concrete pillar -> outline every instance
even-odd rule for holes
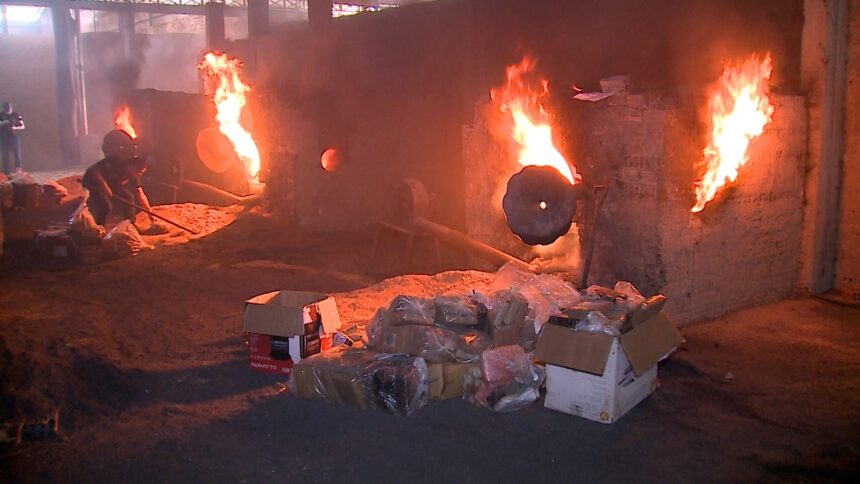
[[[135,21],[134,12],[130,6],[122,9],[118,12],[119,18],[119,30],[122,39],[124,56],[126,60],[133,61],[135,45]]]
[[[333,0],[308,0],[308,17],[311,28],[323,28],[331,23],[332,19],[332,12]]]
[[[248,8],[247,13],[249,38],[253,41],[260,37],[268,34],[269,30],[269,0],[248,0]]]
[[[85,136],[89,134],[86,96],[86,86],[84,68],[83,46],[81,34],[81,10],[74,10],[73,32],[74,48],[75,55],[74,64],[74,80],[76,88],[77,99],[78,131],[79,136]]]
[[[6,14],[7,8],[5,4],[1,5],[0,6],[0,15],[2,15],[2,34],[8,34],[8,22],[6,16]]]
[[[213,2],[206,3],[205,23],[206,21],[206,47],[210,50],[214,50],[223,51],[226,46],[225,16],[225,6],[223,3]]]
[[[815,294],[822,294],[832,289],[834,285],[839,225],[842,165],[844,156],[846,71],[848,43],[848,20],[850,0],[805,0],[804,5],[804,27],[802,39],[801,81],[809,101],[810,124],[809,133],[809,163],[805,195],[807,205],[804,216],[803,257],[801,285]]]
[[[848,56],[846,96],[845,131],[846,135],[843,165],[842,189],[840,205],[839,238],[835,279],[836,288],[851,300],[860,300],[860,249],[860,174],[860,1],[856,0],[851,3],[849,32],[850,42]]]
[[[260,39],[269,33],[269,0],[248,0],[247,9],[248,32],[249,46],[245,61],[245,69],[246,75],[253,76],[256,71],[257,63],[257,46]]]
[[[74,57],[72,47],[72,20],[68,9],[51,7],[54,34],[55,56],[55,67],[57,83],[57,109],[60,149],[64,166],[78,166],[80,162],[80,149],[77,134],[76,94],[74,88],[72,73],[72,61]]]

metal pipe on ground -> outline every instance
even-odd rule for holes
[[[482,256],[489,260],[502,264],[509,263],[513,263],[517,268],[528,271],[533,271],[533,268],[526,262],[522,260],[475,239],[461,232],[420,217],[415,217],[414,222],[415,226],[451,243]]]
[[[221,189],[208,184],[192,180],[182,179],[181,183],[186,186],[201,190],[216,197],[218,197],[229,203],[248,206],[252,206],[261,202],[261,194],[257,193],[252,195],[242,196]]]

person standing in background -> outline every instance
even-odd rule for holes
[[[3,170],[6,175],[12,173],[9,162],[10,153],[14,158],[16,172],[21,172],[21,145],[19,136],[19,132],[25,129],[23,118],[19,113],[14,112],[11,103],[4,101],[0,115],[0,151],[2,156]]]

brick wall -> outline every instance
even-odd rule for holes
[[[531,248],[512,233],[507,225],[502,207],[502,201],[508,179],[523,168],[516,162],[516,155],[509,152],[507,146],[497,141],[491,134],[486,123],[488,112],[493,107],[487,100],[477,102],[473,124],[463,126],[463,174],[465,181],[465,191],[464,195],[466,232],[473,237],[501,250],[521,258],[529,259],[533,256]]]
[[[687,98],[663,99],[639,96],[621,96],[583,110],[586,128],[580,135],[579,157],[592,178],[610,180],[610,192],[604,207],[591,280],[608,285],[618,279],[630,280],[646,293],[662,292],[670,299],[669,311],[680,324],[713,317],[736,309],[780,298],[792,292],[799,268],[807,120],[803,97],[774,96],[776,110],[773,122],[750,147],[751,159],[743,168],[737,182],[722,193],[699,214],[689,213],[693,203],[693,182],[706,140],[696,114],[704,99]]]
[[[803,1],[799,0],[725,1],[541,0],[479,0],[429,2],[372,14],[335,19],[327,29],[316,30],[295,27],[278,29],[256,48],[257,72],[252,82],[256,92],[275,91],[291,97],[294,109],[310,122],[312,150],[271,159],[271,164],[294,163],[296,175],[316,184],[295,183],[295,213],[313,227],[337,229],[360,228],[386,216],[390,208],[390,189],[406,176],[420,179],[437,197],[437,221],[462,230],[469,212],[463,193],[481,187],[480,177],[460,177],[466,163],[461,126],[471,123],[475,100],[503,81],[505,66],[518,62],[525,52],[539,59],[539,74],[551,80],[553,93],[565,97],[572,82],[588,89],[606,76],[622,72],[634,76],[641,84],[654,89],[709,82],[721,72],[723,59],[770,49],[781,61],[774,76],[782,86],[795,86]],[[330,142],[345,145],[348,158],[340,175],[320,173],[318,157]]]

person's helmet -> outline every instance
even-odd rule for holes
[[[137,156],[137,143],[125,131],[119,130],[112,130],[103,138],[102,151],[106,157],[115,157],[125,159],[131,159]]]

